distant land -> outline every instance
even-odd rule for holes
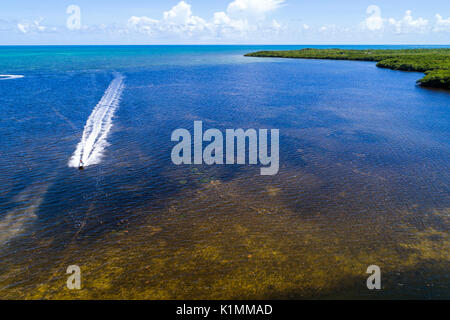
[[[397,50],[391,49],[376,49],[358,50],[336,49],[319,49],[307,48],[300,50],[276,51],[260,51],[246,54],[245,56],[252,57],[294,58],[305,59],[320,59],[343,60],[372,61],[377,62],[377,66],[383,68],[388,68],[394,70],[411,71],[424,72],[425,76],[417,81],[417,84],[423,87],[440,88],[450,90],[450,48],[430,49],[401,49]]]

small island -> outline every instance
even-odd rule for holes
[[[244,56],[253,57],[290,58],[309,59],[353,60],[362,61],[372,61],[377,62],[377,66],[383,68],[388,68],[394,70],[411,71],[424,72],[425,76],[417,81],[417,84],[423,87],[438,88],[450,90],[450,48],[428,49],[401,49],[397,50],[389,49],[376,49],[358,50],[336,49],[320,49],[306,48],[308,49],[281,51],[260,51],[247,54]]]

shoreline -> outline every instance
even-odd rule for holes
[[[246,57],[262,57],[279,58],[302,59],[337,60],[362,61],[366,61],[377,62],[377,67],[395,70],[417,72],[422,72],[426,75],[416,82],[419,86],[429,88],[437,88],[446,90],[450,90],[450,49],[403,49],[399,50],[391,49],[358,50],[354,49],[319,49],[305,48],[307,49],[280,51],[261,51],[245,54]]]

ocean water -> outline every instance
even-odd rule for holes
[[[450,168],[450,92],[418,88],[415,83],[423,74],[379,69],[371,62],[250,58],[242,55],[258,50],[303,48],[297,46],[81,46],[77,47],[0,47],[0,75],[0,91],[0,298],[24,299],[133,298],[147,299],[252,298],[450,298],[449,260]],[[194,120],[202,120],[204,128],[280,129],[280,171],[275,176],[261,176],[257,165],[174,165],[171,161],[171,132],[179,127],[192,131]],[[371,291],[366,288],[367,266],[379,265],[382,273],[382,290]],[[67,266],[79,265],[82,272],[82,290],[67,290]],[[77,170],[80,158],[86,169]],[[364,48],[368,46],[344,46],[344,48]]]

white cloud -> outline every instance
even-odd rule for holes
[[[446,19],[442,19],[444,18],[439,14],[436,14],[436,22],[433,30],[436,32],[450,32],[450,17]]]
[[[176,33],[191,32],[202,31],[209,28],[205,20],[199,17],[192,15],[191,7],[192,6],[181,0],[176,6],[174,6],[171,10],[164,12],[163,16],[162,27],[163,31],[165,29]]]
[[[150,35],[155,34],[166,34],[168,33],[178,35],[186,34],[187,35],[191,35],[207,31],[211,29],[211,24],[209,24],[202,18],[192,15],[191,7],[188,3],[181,1],[169,10],[163,13],[163,19],[158,20],[143,16],[141,17],[133,16],[129,18],[127,25],[129,30],[145,33]]]
[[[329,24],[327,25],[323,25],[323,26],[319,28],[319,32],[325,34],[335,34],[338,32],[344,32],[344,30],[343,28],[339,28],[334,24]]]
[[[371,5],[367,8],[366,12],[369,16],[367,17],[363,23],[363,29],[366,29],[373,32],[378,31],[383,31],[384,27],[384,19],[382,18],[381,11],[380,7],[379,7],[375,5]]]
[[[295,19],[281,20],[273,13],[285,4],[287,0],[230,0],[210,16],[199,16],[195,15],[196,6],[192,7],[188,0],[178,0],[177,4],[160,12],[159,16],[151,17],[138,14],[130,17],[126,22],[91,25],[83,25],[76,33],[101,35],[110,35],[112,39],[126,40],[128,42],[148,42],[149,38],[155,43],[252,43],[271,42],[275,43],[298,42],[307,43],[345,41],[349,42],[368,41],[387,42],[397,39],[405,40],[409,37],[417,42],[433,41],[428,36],[445,38],[445,34],[436,34],[446,32],[450,33],[450,17],[437,14],[433,17],[425,16],[415,18],[409,9],[403,16],[387,19],[386,12],[374,4],[367,7],[365,11],[360,13],[365,16],[359,21],[353,21],[354,25],[333,24],[333,16],[322,24],[318,25],[304,19],[309,17],[301,15]],[[34,35],[57,31],[62,32],[66,29],[61,27],[55,28],[43,23],[41,18],[37,19],[0,21],[0,32],[13,32]],[[401,33],[401,37],[394,35]]]
[[[216,28],[216,33],[228,37],[233,35],[233,33],[238,32],[240,37],[252,32],[265,31],[268,29],[279,31],[283,28],[279,22],[275,20],[268,26],[263,23],[267,14],[279,8],[284,2],[284,0],[235,0],[227,6],[227,12],[216,12],[214,15],[214,24]]]
[[[247,19],[234,19],[230,17],[227,13],[223,12],[217,12],[215,13],[214,14],[214,25],[219,28],[233,29],[236,31],[243,32],[250,29],[250,27],[249,23]]]
[[[401,34],[410,33],[423,33],[427,30],[428,24],[428,20],[424,19],[420,17],[415,20],[413,19],[411,10],[407,10],[404,17],[398,21],[393,18],[389,18],[389,23],[395,28],[393,32]]]
[[[39,18],[38,20],[30,21],[24,21],[16,24],[19,31],[25,34],[27,33],[42,32],[46,31],[47,30],[55,30],[55,28],[48,29],[48,27],[41,25],[43,18]]]
[[[18,22],[17,26],[19,30],[23,33],[27,33],[28,31],[28,27],[26,25],[19,23]]]
[[[275,19],[273,20],[271,25],[273,30],[278,31],[280,31],[282,29],[282,25],[276,20]]]
[[[244,37],[245,33],[252,29],[249,24],[248,20],[244,19],[233,19],[228,15],[224,12],[214,12],[213,22],[216,35],[227,38],[236,37]]]
[[[249,15],[264,16],[265,14],[278,8],[284,3],[284,0],[235,0],[229,4],[226,11],[230,14],[242,14]]]
[[[208,21],[200,17],[193,15],[190,4],[184,1],[180,2],[169,10],[163,13],[162,19],[158,20],[143,16],[142,17],[134,16],[130,17],[127,24],[128,31],[139,32],[158,37],[162,37],[169,35],[185,36],[189,37],[193,36],[207,38],[243,38],[251,33],[256,33],[261,30],[260,35],[266,33],[270,30],[278,32],[284,29],[283,25],[276,20],[266,21],[266,15],[280,6],[285,0],[235,0],[228,5],[226,12],[215,12],[212,18]]]
[[[158,30],[159,21],[154,19],[149,18],[144,16],[142,17],[133,16],[128,19],[127,27],[131,30],[139,32],[148,34],[152,34],[157,28]]]
[[[218,25],[223,24],[227,24],[225,25],[231,24],[231,20],[229,16],[224,12],[217,12],[215,13],[214,14],[214,19],[213,17],[214,24]]]
[[[188,22],[192,15],[191,6],[185,2],[181,1],[169,11],[164,12],[163,16],[165,21],[169,22],[170,23],[180,24],[184,24]]]

